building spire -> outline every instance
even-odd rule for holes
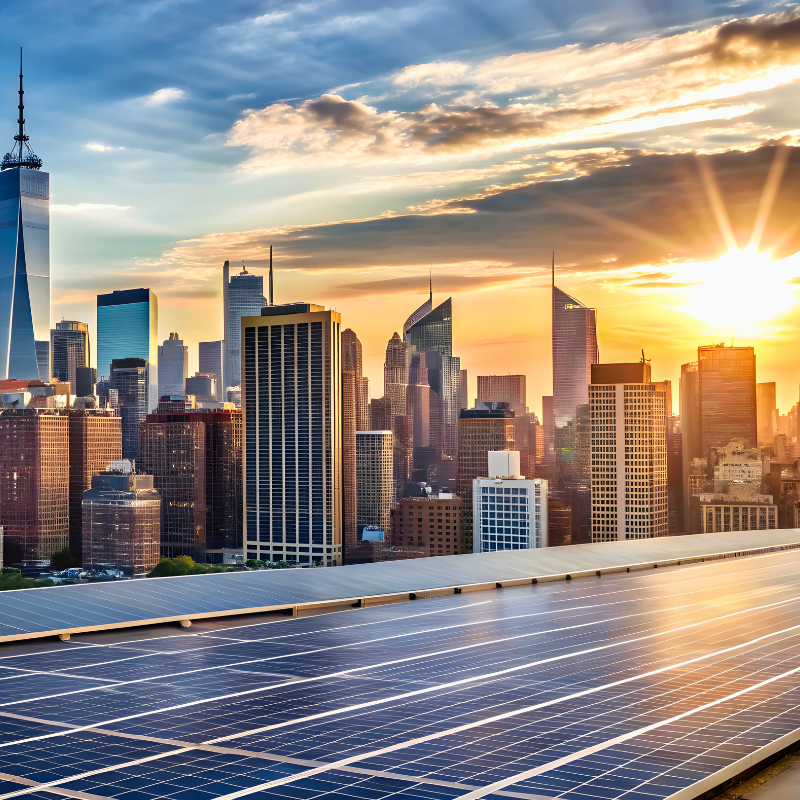
[[[269,278],[268,295],[269,305],[272,306],[273,304],[273,260],[272,245],[270,245],[269,270]]]
[[[432,303],[432,268],[429,268],[429,297]]]
[[[555,284],[555,259],[554,257],[555,255],[553,250],[552,255],[552,285],[554,288]]]
[[[39,170],[42,166],[42,161],[33,151],[28,143],[30,138],[24,133],[24,100],[22,58],[22,48],[20,48],[20,59],[18,117],[18,134],[14,136],[15,144],[11,151],[4,156],[0,165],[0,170],[12,168],[25,168]]]

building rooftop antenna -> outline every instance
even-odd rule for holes
[[[18,134],[14,136],[15,144],[11,151],[4,156],[0,165],[0,171],[12,168],[22,168],[38,170],[42,167],[42,160],[34,153],[29,144],[29,138],[24,132],[24,100],[22,58],[22,48],[20,48],[20,59],[18,117]]]

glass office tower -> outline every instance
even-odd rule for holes
[[[589,387],[591,380],[591,365],[599,361],[596,331],[596,312],[552,284],[552,342],[553,388],[552,412],[553,426],[553,463],[549,465],[550,491],[553,498],[570,504],[572,511],[572,544],[591,542],[590,472],[589,467]]]
[[[711,448],[726,447],[734,438],[744,438],[746,448],[755,448],[758,442],[757,421],[756,361],[753,347],[727,347],[723,344],[698,347],[700,410],[700,433],[701,457],[707,457]]]
[[[216,378],[216,399],[219,401],[223,399],[223,388],[222,384],[223,370],[222,366],[223,360],[223,340],[217,340],[208,342],[199,342],[199,371],[201,374],[212,375]]]
[[[158,345],[157,340],[158,320],[157,297],[150,289],[139,289],[117,291],[97,296],[97,374],[99,380],[109,380],[111,373],[111,362],[116,359],[139,358],[148,361],[148,386],[147,409],[155,409],[158,401]]]
[[[49,236],[49,174],[41,171],[42,161],[31,150],[24,130],[22,78],[20,73],[18,134],[13,149],[2,158],[0,177],[0,378],[50,380],[50,271]]]
[[[72,384],[71,392],[77,395],[77,370],[82,367],[89,367],[90,363],[89,331],[87,323],[63,320],[55,324],[56,328],[50,331],[51,355],[51,376],[61,381],[68,381]]]
[[[442,453],[450,459],[456,459],[458,454],[458,416],[461,406],[460,358],[452,356],[452,301],[450,297],[437,307],[424,313],[433,304],[430,299],[408,319],[404,326],[404,339],[418,353],[425,353],[429,384],[439,399],[440,407],[436,412],[441,415],[441,433],[438,443]]]
[[[258,316],[267,302],[263,292],[263,277],[248,273],[243,264],[241,273],[231,276],[229,262],[225,261],[223,267],[224,355],[222,397],[225,399],[228,386],[239,386],[241,382],[241,318],[245,316]]]

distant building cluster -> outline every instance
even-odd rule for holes
[[[433,304],[433,292],[386,341],[382,393],[371,398],[358,337],[337,312],[309,302],[274,304],[272,250],[266,294],[263,275],[222,267],[222,337],[198,344],[199,372],[189,375],[189,346],[174,330],[159,344],[158,298],[150,288],[121,289],[97,295],[95,348],[86,321],[62,320],[50,329],[49,177],[24,138],[3,161],[0,184],[9,221],[0,231],[0,266],[10,285],[0,295],[0,531],[5,565],[44,562],[57,555],[74,566],[109,566],[129,576],[145,575],[163,558],[186,556],[205,563],[282,562],[302,568],[715,532],[800,527],[800,472],[797,404],[784,416],[776,408],[776,383],[757,383],[754,348],[714,344],[697,347],[697,359],[681,366],[678,414],[674,414],[671,382],[652,380],[650,362],[600,363],[596,312],[556,286],[552,284],[552,395],[542,396],[542,419],[529,411],[525,374],[477,375],[477,396],[469,403],[467,371],[454,351],[452,299]]]

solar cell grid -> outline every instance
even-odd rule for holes
[[[178,637],[94,647],[66,644],[0,660],[0,714],[8,714],[0,727],[0,776],[49,784],[48,799],[62,791],[121,798],[347,797],[376,798],[518,796],[580,798],[665,798],[800,727],[800,626],[795,623],[800,602],[799,554],[789,552],[722,563],[505,590],[491,596],[463,595]],[[0,797],[38,795],[42,789],[0,785]],[[7,675],[25,669],[23,682]],[[35,720],[63,723],[62,729]]]

